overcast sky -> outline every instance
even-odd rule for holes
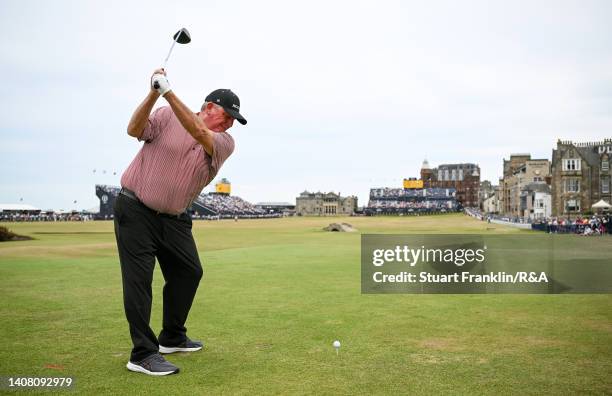
[[[502,171],[502,159],[515,152],[527,152],[538,158],[549,158],[558,138],[587,142],[612,136],[612,1],[305,1],[301,2],[265,1],[120,2],[116,1],[4,1],[0,2],[0,84],[2,88],[0,125],[1,203],[27,203],[43,209],[79,209],[96,207],[95,183],[116,185],[141,144],[126,135],[126,125],[133,111],[147,93],[150,74],[166,57],[173,33],[184,26],[192,33],[192,44],[175,47],[167,68],[169,80],[176,94],[196,112],[207,93],[216,88],[230,88],[239,95],[248,126],[236,124],[231,130],[237,148],[218,175],[232,181],[232,193],[250,201],[293,201],[303,189],[358,195],[360,205],[366,204],[370,187],[400,187],[403,177],[417,177],[424,158],[434,167],[442,163],[475,162],[482,168],[482,178],[496,182]],[[204,191],[213,190],[216,179]]]

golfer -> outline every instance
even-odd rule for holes
[[[151,78],[149,93],[133,114],[127,129],[129,135],[145,143],[121,177],[121,190],[114,207],[114,226],[122,273],[124,306],[133,346],[127,368],[132,371],[158,376],[177,373],[180,369],[165,359],[160,353],[191,352],[201,350],[204,344],[187,338],[185,323],[203,272],[191,230],[192,222],[187,210],[205,186],[211,182],[234,149],[234,139],[226,132],[237,119],[243,126],[247,122],[240,112],[240,100],[230,89],[219,89],[210,93],[198,113],[194,113],[181,102],[171,89],[163,69],[157,69]],[[152,301],[152,281],[156,257],[166,281],[163,290],[163,326],[158,338],[149,326]],[[160,96],[164,97],[169,105],[150,112]]]

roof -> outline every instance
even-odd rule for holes
[[[451,164],[442,164],[438,165],[438,167],[432,170],[437,171],[449,169],[464,169],[462,170],[471,169],[480,169],[479,165],[475,163],[455,163]]]
[[[595,147],[576,147],[576,150],[589,165],[596,168],[599,167],[600,157],[598,153],[597,152]]]
[[[599,166],[600,158],[597,148],[596,143],[581,143],[563,142],[559,141],[556,149],[553,149],[553,163],[560,154],[559,150],[561,149],[566,150],[571,147],[575,148],[575,153],[586,162],[590,166],[596,168]],[[577,156],[575,154],[574,158]]]
[[[529,191],[537,192],[550,193],[551,189],[549,185],[545,183],[541,182],[534,182],[527,184],[524,188],[524,190]]]
[[[295,206],[294,204],[286,202],[260,202],[256,204],[254,205],[256,206]]]
[[[40,209],[35,207],[31,205],[23,204],[0,204],[0,211],[39,211]]]

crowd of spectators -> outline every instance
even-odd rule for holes
[[[0,214],[0,222],[44,222],[67,221],[89,221],[94,219],[94,215],[90,213],[66,213],[45,212],[36,214],[26,213],[4,213]]]
[[[191,214],[193,219],[205,219],[209,220],[243,218],[261,218],[282,217],[282,213],[268,213],[264,210],[256,207],[252,204],[236,196],[230,196],[222,194],[203,194],[198,197],[197,202],[201,205],[209,209],[209,213],[199,213],[196,211]],[[24,212],[18,213],[0,213],[0,221],[11,222],[23,222],[28,221],[32,222],[43,221],[78,221],[101,220],[112,220],[112,214],[104,216],[98,214],[83,212],[59,213],[48,211],[49,212],[31,213]],[[100,186],[107,188],[99,190],[114,195],[120,190],[106,186]]]
[[[218,217],[223,218],[231,218],[236,216],[245,218],[258,217],[268,217],[263,209],[256,208],[255,206],[239,197],[222,194],[202,194],[196,199],[197,203],[211,210],[215,214],[200,215],[202,214],[194,214],[193,218],[214,218]],[[277,215],[271,217],[279,217]]]
[[[572,220],[559,217],[550,218],[533,224],[532,228],[542,230],[551,233],[573,233],[587,236],[590,235],[597,235],[612,234],[612,219],[609,213],[605,215],[578,216]]]
[[[465,208],[465,212],[469,215],[484,221],[498,220],[511,223],[531,224],[531,229],[542,231],[549,233],[567,233],[583,235],[597,235],[612,234],[612,217],[609,213],[605,214],[585,216],[577,216],[573,219],[561,217],[552,217],[544,219],[537,219],[534,221],[525,218],[504,216],[489,214],[484,214],[479,210],[475,208]]]
[[[425,197],[430,198],[438,198],[443,199],[455,196],[456,190],[451,188],[447,189],[443,188],[408,189],[397,188],[372,188],[370,191],[370,199],[409,198]]]
[[[531,224],[531,219],[515,216],[501,215],[486,213],[488,214],[483,213],[480,209],[476,208],[464,208],[465,213],[473,217],[490,222],[492,220],[498,220],[503,222],[521,224]]]
[[[401,200],[403,201],[395,200],[370,200],[368,207],[372,209],[386,209],[390,208],[399,209],[418,209],[441,210],[456,210],[456,202],[451,200],[437,200],[409,201]]]
[[[455,197],[455,190],[439,188],[417,189],[385,188],[374,188],[370,190],[370,199],[368,205],[365,209],[365,215],[388,214],[441,213],[454,211],[458,211],[461,207]]]

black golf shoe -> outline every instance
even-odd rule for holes
[[[148,375],[159,376],[174,374],[179,372],[179,368],[169,362],[165,360],[165,358],[158,353],[156,353],[138,362],[133,362],[129,361],[126,367],[131,371],[143,373]]]
[[[201,350],[203,347],[203,343],[199,341],[193,341],[187,338],[184,342],[178,345],[174,346],[167,346],[159,345],[159,352],[163,354],[168,354],[178,352],[193,352]]]

